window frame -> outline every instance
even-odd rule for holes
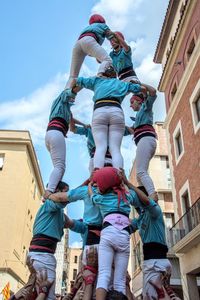
[[[173,133],[173,142],[175,157],[176,165],[177,165],[183,156],[185,152],[184,145],[183,135],[182,130],[181,122],[179,119],[179,122],[178,122],[176,127]],[[180,132],[180,135],[182,143],[182,151],[179,155],[178,152],[177,141],[177,137]]]
[[[195,87],[189,100],[190,104],[191,111],[192,115],[192,120],[194,132],[196,134],[200,128],[200,120],[199,120],[196,108],[196,103],[199,98],[200,100],[200,79],[199,79]]]

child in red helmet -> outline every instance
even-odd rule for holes
[[[95,14],[90,17],[89,22],[89,26],[86,27],[81,33],[73,49],[69,80],[68,79],[67,86],[69,88],[72,84],[72,80],[78,77],[82,63],[87,55],[94,57],[101,63],[98,73],[104,73],[105,69],[112,64],[112,60],[106,51],[101,46],[106,38],[111,39],[114,35],[106,24],[105,19],[101,15]]]
[[[115,36],[110,40],[111,45],[113,49],[110,53],[110,57],[112,58],[113,65],[117,74],[119,79],[127,82],[132,81],[139,83],[139,81],[133,67],[132,58],[132,54],[130,46],[126,43],[124,36],[121,32],[115,32]]]

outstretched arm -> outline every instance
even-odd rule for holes
[[[49,195],[48,199],[49,199],[55,202],[66,202],[64,203],[68,202],[68,200],[67,193],[65,192],[59,192]]]
[[[142,86],[146,88],[146,90],[149,94],[151,96],[155,96],[156,94],[156,89],[153,87],[149,85],[142,83]]]
[[[115,37],[116,37],[121,47],[127,52],[130,50],[130,47],[122,37],[117,33],[115,33]]]
[[[139,189],[136,187],[130,182],[128,180],[124,172],[122,172],[121,175],[125,185],[127,185],[129,189],[133,189],[136,193],[141,202],[146,205],[149,205],[149,200],[147,196]]]

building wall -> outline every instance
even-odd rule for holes
[[[168,18],[165,19],[164,26],[165,30],[170,31],[170,35],[174,35],[172,28],[177,25],[177,16],[179,20],[174,40],[171,46],[170,53],[167,59],[160,50],[166,47],[165,54],[167,49],[164,33],[160,37],[155,58],[155,62],[160,63],[161,59],[164,66],[159,87],[160,91],[165,92],[165,96],[167,112],[165,126],[167,130],[169,151],[169,159],[172,172],[173,199],[176,215],[176,225],[170,230],[174,238],[173,250],[179,256],[184,299],[200,299],[200,282],[198,281],[200,269],[200,263],[199,259],[200,255],[200,225],[198,222],[199,211],[200,185],[200,120],[195,116],[194,101],[198,100],[200,96],[200,0],[190,0],[180,1],[182,4],[182,15],[180,18],[180,10],[174,11],[168,11]],[[177,143],[177,139],[182,142],[182,150],[178,151]],[[169,23],[170,15],[174,15],[176,12],[176,17]],[[195,206],[191,207],[195,202]]]
[[[68,294],[73,286],[74,281],[76,276],[75,275],[80,271],[81,265],[81,261],[82,257],[81,256],[82,252],[82,248],[68,248],[68,254],[67,252],[68,258],[68,269],[67,288],[67,292]]]
[[[66,269],[65,258],[65,254],[68,243],[68,231],[67,233],[65,229],[62,239],[57,245],[57,247],[55,255],[57,263],[56,272],[56,283],[55,292],[58,294],[62,295],[64,294],[66,289],[65,282],[65,274],[62,274],[67,271]]]
[[[40,205],[40,201],[43,190],[43,185],[36,158],[29,133],[25,131],[0,131],[0,157],[3,157],[3,165],[0,171],[0,193],[1,197],[0,206],[0,284],[0,291],[9,280],[11,283],[11,290],[15,291],[28,279],[28,270],[25,266],[26,258],[31,238],[32,238],[32,228],[35,215]]]

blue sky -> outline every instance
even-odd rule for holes
[[[1,0],[0,7],[0,37],[1,41],[0,54],[1,65],[0,80],[0,129],[16,129],[29,130],[32,137],[45,185],[52,168],[51,160],[44,144],[44,139],[51,103],[64,87],[67,80],[73,46],[80,32],[88,23],[89,16],[94,12],[102,14],[105,18],[109,27],[113,30],[122,31],[133,50],[133,62],[138,76],[141,81],[157,86],[161,72],[161,66],[155,65],[152,61],[167,6],[168,0],[156,0],[152,1],[146,0],[76,0],[72,1],[62,0],[17,0]],[[67,167],[64,179],[74,188],[88,177],[88,164],[89,160],[87,151],[85,138],[69,134],[67,141]],[[90,123],[92,114],[92,92],[83,89],[78,96],[72,111],[75,116],[86,123]],[[124,137],[122,148],[127,176],[134,158],[135,148],[130,137]],[[95,60],[87,57],[82,67],[80,75],[85,76],[91,76],[96,73],[98,66]],[[165,117],[165,108],[163,95],[159,95],[154,107],[155,121],[163,121]],[[80,202],[68,207],[68,214],[75,219],[81,217],[83,206]],[[126,124],[131,125],[129,116],[134,114],[129,107],[128,95],[124,101],[123,106],[126,116]],[[82,240],[74,233],[70,238],[71,243]],[[103,46],[108,52],[112,49],[107,41]]]

